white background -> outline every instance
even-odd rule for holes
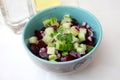
[[[99,47],[95,52],[97,54],[92,64],[90,65],[84,70],[83,71],[72,74],[64,75],[56,75],[52,73],[47,72],[36,66],[31,60],[25,50],[22,43],[22,37],[23,36],[14,34],[7,26],[3,24],[2,19],[1,17],[0,20],[0,80],[120,80],[120,37],[120,0],[79,0],[79,7],[86,9],[93,13],[99,20],[102,26],[103,32],[103,38],[101,43]]]

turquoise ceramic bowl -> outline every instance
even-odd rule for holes
[[[89,12],[83,9],[74,7],[66,6],[61,6],[57,7],[49,8],[38,13],[32,17],[31,18],[25,26],[22,34],[23,44],[27,52],[29,53],[33,60],[33,61],[37,62],[35,63],[41,66],[39,67],[45,68],[47,70],[57,72],[67,72],[72,71],[77,69],[81,69],[83,68],[91,62],[93,54],[94,51],[96,50],[100,43],[102,38],[102,31],[101,26],[99,22],[95,16]],[[80,24],[82,24],[82,22],[86,22],[91,26],[95,33],[96,39],[96,44],[93,50],[92,49],[89,53],[82,57],[78,59],[73,60],[65,62],[53,62],[47,61],[36,56],[29,50],[28,45],[28,38],[30,38],[33,34],[34,36],[34,32],[37,28],[37,30],[40,30],[43,26],[42,22],[46,19],[50,18],[51,17],[57,17],[58,20],[61,20],[62,19],[64,15],[67,15],[65,14],[69,14],[71,17],[76,19],[79,23]]]

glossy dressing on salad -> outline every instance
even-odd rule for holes
[[[44,27],[40,30],[36,30],[34,36],[32,36],[29,38],[29,42],[30,46],[29,49],[30,49],[32,53],[41,58],[46,60],[53,61],[61,62],[68,61],[79,58],[83,56],[93,49],[95,45],[95,38],[94,33],[90,26],[90,25],[87,24],[87,22],[83,22],[83,23],[81,26],[77,21],[77,20],[70,17],[70,15],[64,15],[63,19],[60,21],[58,21],[56,17],[52,17],[44,21],[43,22]]]

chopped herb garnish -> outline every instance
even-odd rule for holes
[[[64,27],[62,26],[60,26],[57,30],[58,33],[62,33],[64,31]]]
[[[57,39],[61,41],[66,41],[66,43],[72,43],[73,38],[71,33],[67,33],[63,35],[61,34],[57,35]]]
[[[88,52],[92,50],[94,47],[92,46],[87,46],[87,48]]]
[[[91,51],[94,48],[95,44],[95,40],[88,37],[91,37],[89,36],[95,37],[93,32],[90,27],[87,27],[90,25],[85,22],[87,24],[85,25],[80,27],[80,26],[77,21],[78,20],[72,19],[70,15],[64,15],[63,19],[58,22],[56,17],[52,17],[43,21],[44,28],[39,31],[38,31],[37,35],[33,36],[34,37],[29,38],[30,48],[30,50],[41,58],[46,60],[53,61],[61,62],[68,61],[79,58]],[[39,40],[39,36],[43,36],[40,38]],[[46,56],[44,59],[43,56]],[[93,33],[92,35],[89,33]],[[90,30],[91,32],[88,31]]]
[[[64,41],[64,38],[62,34],[58,34],[57,37],[58,40],[60,41]]]
[[[66,41],[66,43],[71,43],[73,39],[72,36],[72,34],[70,33],[66,33],[68,34],[64,34],[64,38]]]
[[[59,23],[57,22],[57,18],[55,17],[51,17],[51,18],[44,21],[43,22],[44,26],[47,27],[45,26],[50,26],[57,25],[58,27]]]
[[[57,33],[55,30],[54,33],[51,33],[50,36],[53,37],[58,34]]]

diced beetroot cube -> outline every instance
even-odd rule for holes
[[[78,25],[74,27],[76,28],[75,29],[79,31],[80,30],[80,26]]]
[[[58,26],[55,25],[51,27],[54,28],[52,29],[57,30]]]
[[[92,41],[92,37],[90,36],[88,36],[88,40],[91,41]]]
[[[39,40],[43,38],[40,32],[41,31],[35,30],[35,35],[38,39]]]
[[[73,51],[70,51],[69,55],[74,56],[72,57],[77,58],[77,52]]]
[[[67,55],[67,61],[68,61],[79,58],[80,56],[81,58],[81,54],[74,51],[72,51],[68,54],[70,55]]]
[[[72,18],[72,24],[73,26],[78,25],[78,23],[76,19]]]
[[[56,61],[61,62],[61,53],[59,53],[56,49],[56,53],[55,51],[57,57]]]
[[[59,53],[56,54],[58,59],[61,58],[61,54]]]
[[[92,46],[95,44],[91,41],[87,40],[87,43],[85,44]]]
[[[48,59],[47,48],[43,48],[45,47],[41,48],[40,47],[39,54],[39,55],[41,58]]]
[[[92,42],[90,42],[87,44],[93,46],[95,44]]]
[[[41,32],[41,36],[44,37],[45,35],[44,31],[42,34]]]
[[[46,36],[45,35],[44,31],[40,31],[42,37]]]
[[[86,22],[83,22],[82,25],[83,28],[86,28],[87,24]]]
[[[67,61],[69,61],[74,59],[76,58],[70,55],[67,55]]]
[[[39,52],[47,53],[47,48],[43,48],[45,47],[41,48],[40,48]]]
[[[40,40],[37,45],[39,48],[46,47],[47,46],[45,42],[41,40]]]
[[[42,58],[47,59],[48,58],[48,54],[43,52],[39,52],[39,56]]]
[[[93,36],[93,31],[89,29],[88,28],[88,32],[89,36],[93,37],[94,35]]]
[[[88,40],[89,34],[87,29],[87,31],[85,36],[85,40]]]
[[[67,55],[67,61],[72,60],[78,58],[77,53],[78,52],[72,51]]]
[[[52,43],[56,41],[53,37],[52,42]]]
[[[34,53],[37,57],[39,53],[39,47],[35,44],[30,44],[30,49],[32,53]]]
[[[79,59],[81,56],[81,55],[82,54],[78,53],[76,54]]]
[[[85,50],[85,53],[88,53],[88,50]]]
[[[61,57],[61,53],[57,50],[56,49],[55,53],[57,57],[57,58],[59,61]]]
[[[57,55],[57,59],[60,59],[61,58],[61,54],[59,53],[55,54]]]
[[[63,62],[67,61],[67,57],[61,57],[61,62]]]

